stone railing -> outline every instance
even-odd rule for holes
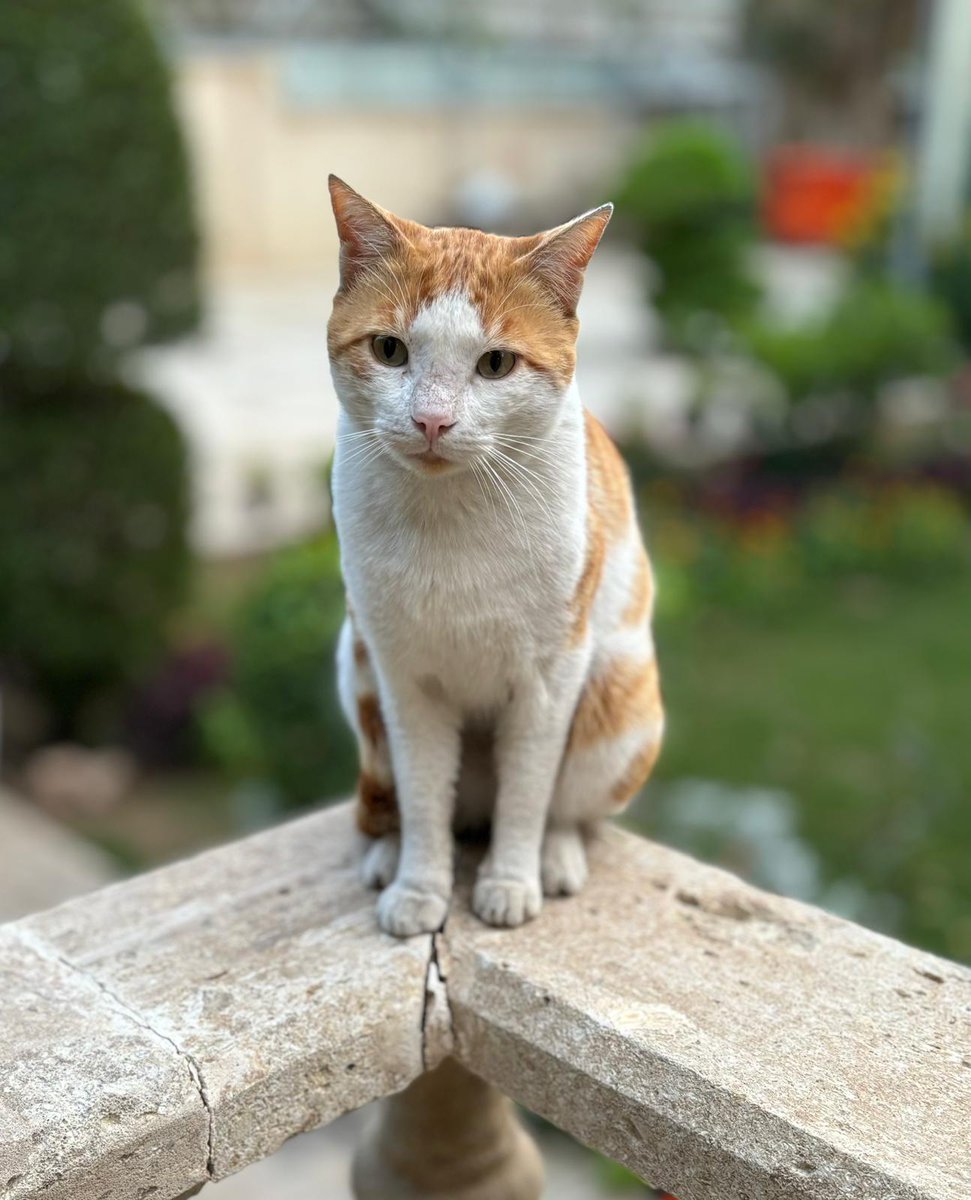
[[[799,904],[758,892],[726,874],[612,828],[593,846],[591,882],[579,898],[549,903],[539,920],[512,932],[486,929],[469,914],[467,892],[459,889],[444,933],[400,942],[377,931],[373,897],[356,882],[357,843],[344,805],[0,928],[0,1198],[8,1200],[174,1200],[274,1152],[286,1139],[386,1095],[383,1118],[355,1158],[354,1187],[361,1200],[425,1196],[533,1200],[541,1191],[541,1162],[507,1100],[510,1096],[683,1200],[963,1200],[971,1196],[971,973]]]

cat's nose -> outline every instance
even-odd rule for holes
[[[440,436],[455,424],[455,419],[440,413],[433,413],[417,412],[412,418],[415,425],[421,430],[428,441],[430,446],[434,446]]]

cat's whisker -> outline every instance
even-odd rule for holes
[[[552,533],[556,528],[555,518],[546,499],[534,480],[539,479],[524,467],[499,451],[494,451],[498,467],[503,465],[511,472],[520,485],[528,490],[535,499],[545,515],[549,529]]]
[[[552,453],[553,447],[548,437],[523,437],[507,434],[500,434],[495,436],[495,440],[503,444],[507,444],[514,447],[528,447],[535,452],[546,449],[551,452],[551,461],[561,461]]]
[[[344,442],[366,437],[375,437],[380,436],[380,432],[373,427],[347,433],[339,433],[336,438],[336,442]]]
[[[342,459],[342,466],[345,470],[352,465],[360,467],[366,465],[375,460],[385,452],[386,448],[383,441],[365,443],[354,447],[347,457]]]
[[[551,445],[550,434],[538,435],[515,434],[508,431],[498,435],[500,438],[512,441],[531,444],[540,444]]]
[[[469,464],[481,495],[489,505],[497,522],[498,522],[498,514],[491,496],[482,479],[481,468],[478,459],[472,459]]]
[[[552,457],[535,453],[520,446],[508,445],[501,441],[497,441],[496,445],[501,448],[501,452],[523,470],[542,488],[548,485],[550,474],[557,475],[561,468],[562,464]]]
[[[518,519],[523,535],[523,543],[530,557],[531,566],[534,562],[534,559],[527,521],[518,502],[505,481],[501,477],[488,458],[482,457],[479,461],[483,467],[494,481],[506,500],[511,513]]]
[[[516,453],[545,464],[557,470],[561,465],[560,461],[551,455],[546,455],[538,453],[534,450],[530,449],[526,449],[520,444],[508,442],[505,438],[500,437],[494,439],[496,444],[504,447]]]

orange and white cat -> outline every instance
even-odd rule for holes
[[[583,274],[613,210],[608,204],[544,234],[510,239],[469,229],[426,227],[384,211],[332,176],[330,187],[341,243],[340,282],[328,331],[332,372],[342,407],[333,475],[334,506],[349,608],[338,651],[340,698],[360,744],[359,825],[373,840],[362,864],[366,882],[379,888],[378,921],[388,933],[404,936],[436,930],[445,919],[452,886],[454,831],[491,825],[491,844],[479,870],[471,903],[481,920],[512,927],[538,914],[545,895],[575,894],[586,880],[585,834],[597,821],[622,809],[645,781],[659,752],[664,722],[651,627],[654,588],[623,461],[598,422],[583,410],[574,381],[577,309]]]

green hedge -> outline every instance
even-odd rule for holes
[[[170,337],[192,328],[199,314],[195,277],[197,246],[183,144],[172,107],[166,67],[140,10],[125,0],[4,0],[0,37],[0,340],[3,357],[15,357],[23,367],[64,369],[106,360],[139,342]]]
[[[356,750],[338,702],[334,664],[336,643],[345,610],[336,537],[332,534],[322,540],[285,551],[276,556],[238,610],[231,634],[231,685],[210,704],[202,719],[204,739],[216,761],[239,781],[256,782],[268,791],[276,808],[298,807],[349,792],[356,775]]]
[[[0,372],[0,664],[33,687],[56,716],[62,733],[78,733],[86,705],[138,678],[162,651],[167,617],[184,595],[189,563],[185,532],[189,505],[187,455],[182,436],[170,417],[148,396],[116,383],[100,384],[61,380],[50,395],[28,391],[9,363]]]

